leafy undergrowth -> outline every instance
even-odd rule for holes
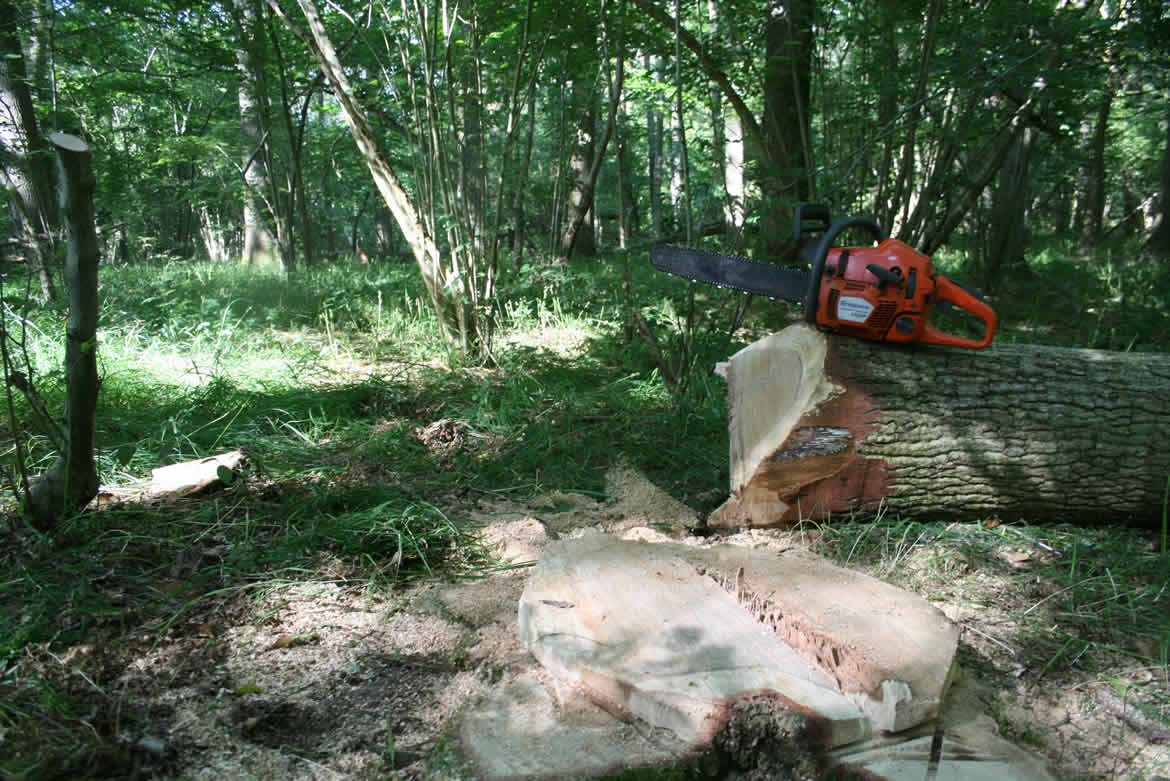
[[[163,716],[118,694],[123,669],[143,650],[183,645],[187,655],[167,679],[195,676],[224,627],[263,623],[297,589],[324,590],[357,610],[386,610],[403,591],[425,583],[486,576],[501,567],[468,523],[478,501],[567,492],[603,498],[605,471],[623,457],[657,485],[703,514],[722,502],[727,485],[725,388],[710,365],[792,317],[785,306],[759,307],[734,335],[725,333],[738,298],[712,289],[696,293],[702,316],[692,334],[684,334],[686,286],[635,263],[629,268],[638,303],[669,353],[688,339],[690,369],[684,391],[666,389],[646,343],[624,339],[620,258],[592,265],[525,269],[506,280],[493,366],[469,365],[433,337],[436,329],[411,268],[344,266],[281,279],[199,264],[172,264],[151,274],[110,272],[105,275],[98,463],[107,499],[44,537],[24,527],[11,506],[0,554],[0,778],[150,777],[170,767],[148,727]],[[963,663],[1024,687],[996,711],[1004,730],[1027,742],[1027,691],[1103,685],[1157,726],[1170,724],[1166,542],[1137,529],[858,519],[801,529],[824,554],[934,597],[966,628]],[[127,500],[156,467],[234,449],[244,450],[247,465],[234,483],[194,498],[145,502]],[[51,409],[60,404],[59,347],[49,336],[64,327],[60,310],[24,310],[31,373]],[[1144,301],[1143,317],[1127,321],[1111,306],[1105,282],[1083,281],[1101,312],[1098,346],[1166,349],[1147,334],[1163,317],[1157,300]],[[1004,317],[1005,339],[1087,340],[1084,322],[1066,329],[1058,297],[1050,306]],[[35,475],[54,456],[42,437],[23,438],[24,468]],[[32,430],[31,412],[16,398],[18,430]],[[426,670],[460,666],[459,660],[426,658]],[[286,636],[289,644],[315,644],[312,630]],[[227,693],[249,694],[246,681]]]

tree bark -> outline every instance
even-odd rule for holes
[[[565,216],[558,242],[558,256],[565,260],[575,253],[584,256],[593,256],[596,251],[593,240],[592,225],[586,224],[592,203],[595,175],[593,164],[598,144],[596,128],[597,120],[597,103],[590,84],[580,77],[574,77],[570,91],[570,113],[578,119],[567,171],[572,179],[567,196]]]
[[[801,323],[746,347],[727,362],[731,475],[731,497],[707,522],[720,527],[789,525],[803,519],[820,519],[852,510],[874,510],[938,518],[1029,520],[1160,522],[1170,460],[1170,417],[1170,356],[1040,346],[998,345],[982,352],[928,347],[905,348],[825,334]]]
[[[97,368],[98,274],[99,249],[94,222],[93,196],[95,181],[88,145],[77,137],[57,132],[50,137],[59,152],[60,212],[66,221],[67,239],[65,278],[69,299],[69,311],[66,330],[66,358],[65,452],[60,454],[50,468],[30,485],[25,509],[34,524],[42,529],[49,529],[67,515],[81,510],[96,496],[99,485],[94,455],[97,398],[100,384]]]
[[[52,197],[52,164],[50,153],[43,140],[37,122],[22,45],[18,32],[21,28],[17,9],[10,0],[0,0],[0,148],[8,151],[3,167],[5,183],[12,194],[15,217],[16,235],[27,248],[31,268],[39,279],[42,296],[48,301],[56,298],[50,265],[57,222],[55,204]]]

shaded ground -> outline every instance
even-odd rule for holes
[[[67,743],[71,730],[93,730],[101,745],[49,766],[30,763],[30,777],[293,778],[466,778],[455,744],[456,718],[475,698],[516,671],[536,666],[515,636],[515,610],[526,572],[515,569],[456,583],[426,582],[389,597],[344,577],[268,586],[197,603],[163,632],[134,632],[125,613],[93,627],[87,645],[39,647],[9,671],[3,683],[11,702],[30,702],[27,687],[54,682],[57,697],[70,698],[72,720],[35,724],[43,741]],[[996,551],[1002,566],[974,556],[970,547],[987,535],[976,527],[940,527],[935,539],[891,540],[889,528],[873,527],[891,550],[857,539],[836,558],[919,591],[964,627],[959,651],[967,690],[994,719],[1003,735],[1043,755],[1061,777],[1159,778],[1170,775],[1170,693],[1165,664],[1137,658],[1157,637],[1134,636],[1133,644],[1102,661],[1101,651],[1082,648],[1080,660],[1032,646],[1035,621],[1068,621],[1054,612],[1060,589],[1028,571],[1057,550],[1019,540]],[[470,514],[503,557],[531,561],[549,540],[593,526],[653,538],[668,533],[696,544],[709,544],[681,530],[697,522],[695,514],[628,469],[611,470],[606,499],[562,492],[518,501],[484,496]],[[804,529],[787,532],[747,531],[722,540],[780,550],[800,545],[823,553],[835,547],[832,530]],[[24,726],[0,731],[0,754],[28,749]]]

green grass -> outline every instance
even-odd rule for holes
[[[726,327],[741,297],[711,288],[693,289],[700,316],[686,334],[687,283],[655,272],[635,253],[629,269],[635,300],[669,354],[688,338],[693,362],[683,389],[667,389],[644,342],[623,339],[622,256],[508,273],[502,278],[496,366],[470,365],[442,343],[413,266],[333,265],[285,277],[201,262],[103,270],[97,460],[103,486],[127,489],[145,482],[155,467],[238,448],[248,455],[243,478],[211,496],[159,504],[109,504],[69,519],[47,537],[25,528],[10,502],[0,560],[0,734],[0,777],[58,768],[65,776],[100,776],[131,761],[127,748],[108,741],[113,726],[88,719],[85,678],[50,674],[45,655],[99,633],[154,642],[195,612],[297,583],[331,582],[368,594],[388,594],[417,579],[475,576],[498,566],[467,524],[469,511],[483,495],[527,497],[555,490],[603,495],[606,470],[622,457],[675,497],[706,513],[726,497],[726,389],[710,368],[756,337],[790,322],[791,307],[757,301],[744,328],[730,335]],[[1043,679],[1089,664],[1103,676],[1117,654],[1167,670],[1166,533],[1151,551],[1135,535],[1063,526],[943,524],[924,519],[836,520],[820,529],[824,553],[895,581],[912,575],[944,590],[965,587],[971,600],[996,601],[975,575],[991,572],[1020,595],[1017,645]],[[996,296],[1004,340],[1167,350],[1165,294],[1140,287],[1153,272],[1062,256],[1055,248],[1015,283],[1033,293]],[[22,307],[18,269],[8,269],[9,333],[18,333],[12,312],[26,313],[25,344],[35,380],[51,409],[61,409],[61,307]],[[19,437],[30,474],[45,468],[55,454],[31,425],[27,403],[16,397],[17,425],[1,442],[10,474]],[[1006,544],[1058,552],[1023,573],[1011,569],[999,554]],[[945,272],[961,279],[962,264],[941,259]],[[1118,273],[1130,294],[1117,298]],[[1065,291],[1083,312],[1073,317]]]

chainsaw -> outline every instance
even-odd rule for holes
[[[982,301],[979,292],[936,273],[931,259],[896,238],[887,238],[875,221],[864,217],[849,217],[830,224],[828,207],[821,204],[802,204],[797,207],[795,228],[797,244],[812,270],[802,270],[704,250],[660,245],[651,249],[651,263],[657,269],[696,281],[802,304],[808,322],[822,329],[866,339],[896,343],[925,343],[975,349],[987,348],[993,339],[997,320],[994,311]],[[968,338],[936,329],[930,322],[931,310],[937,305],[942,310],[956,306],[983,322],[983,339]],[[872,235],[876,246],[845,248],[832,246],[834,241],[845,229],[864,229]],[[824,232],[816,246],[806,244],[809,234]]]

